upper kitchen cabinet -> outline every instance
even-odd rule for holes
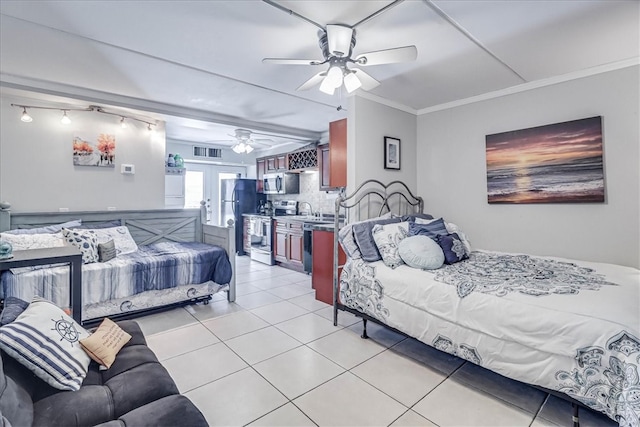
[[[264,158],[265,164],[265,172],[268,173],[283,171],[285,171],[288,169],[287,160],[287,154],[280,154],[278,155]]]
[[[346,187],[347,183],[347,120],[343,119],[330,123],[329,134],[329,144],[323,145],[318,147],[318,164],[320,176],[319,181],[320,190],[325,191],[334,190],[340,187]]]
[[[256,160],[256,164],[257,186],[257,192],[262,193],[264,190],[264,180],[263,182],[265,172],[266,170],[266,160],[263,158]]]

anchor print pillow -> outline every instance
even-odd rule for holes
[[[30,370],[37,376],[56,389],[78,391],[86,375],[90,361],[89,357],[82,347],[79,340],[87,338],[91,335],[61,309],[48,300],[35,296],[31,303],[23,313],[18,316],[16,320],[0,328],[0,348]]]

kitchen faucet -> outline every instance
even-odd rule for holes
[[[307,212],[307,216],[313,216],[314,214],[312,205],[309,202],[305,201],[301,201],[303,202],[299,202],[298,209],[300,209],[300,206],[304,204],[308,205],[309,209]]]

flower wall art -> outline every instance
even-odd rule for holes
[[[76,166],[115,167],[115,150],[116,148],[115,135],[105,134],[99,134],[96,142],[90,142],[76,136],[73,140],[73,164]]]
[[[602,116],[583,119],[496,134],[486,136],[487,187],[489,203],[573,203],[580,202],[601,203],[605,201],[603,157]]]

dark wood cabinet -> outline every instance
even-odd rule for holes
[[[332,189],[330,181],[330,163],[329,144],[325,144],[318,147],[318,158],[319,180],[319,190],[324,191],[330,190]]]
[[[265,159],[266,163],[266,172],[275,172],[277,169],[276,162],[276,158],[274,157],[270,157],[272,158],[267,158]]]
[[[332,231],[328,231],[314,230],[312,236],[312,287],[315,291],[315,299],[333,305],[333,256],[334,234]],[[340,246],[338,252],[338,265],[344,265],[346,261],[346,255]],[[339,268],[339,274],[343,268]]]
[[[319,179],[319,186],[321,191],[334,190],[340,187],[346,187],[347,181],[347,119],[340,120],[330,123],[329,134],[329,144],[318,147],[319,169],[320,176]]]
[[[266,169],[265,159],[257,159],[256,161],[256,165],[257,187],[257,192],[262,193],[264,190],[264,184],[263,180]]]
[[[275,226],[274,253],[275,260],[283,267],[290,268],[299,271],[303,271],[304,246],[303,241],[303,223],[300,221],[289,221],[285,219],[278,219]]]
[[[276,158],[276,167],[278,171],[287,170],[288,168],[287,159],[287,155],[285,154],[281,154],[283,155],[278,155]]]

